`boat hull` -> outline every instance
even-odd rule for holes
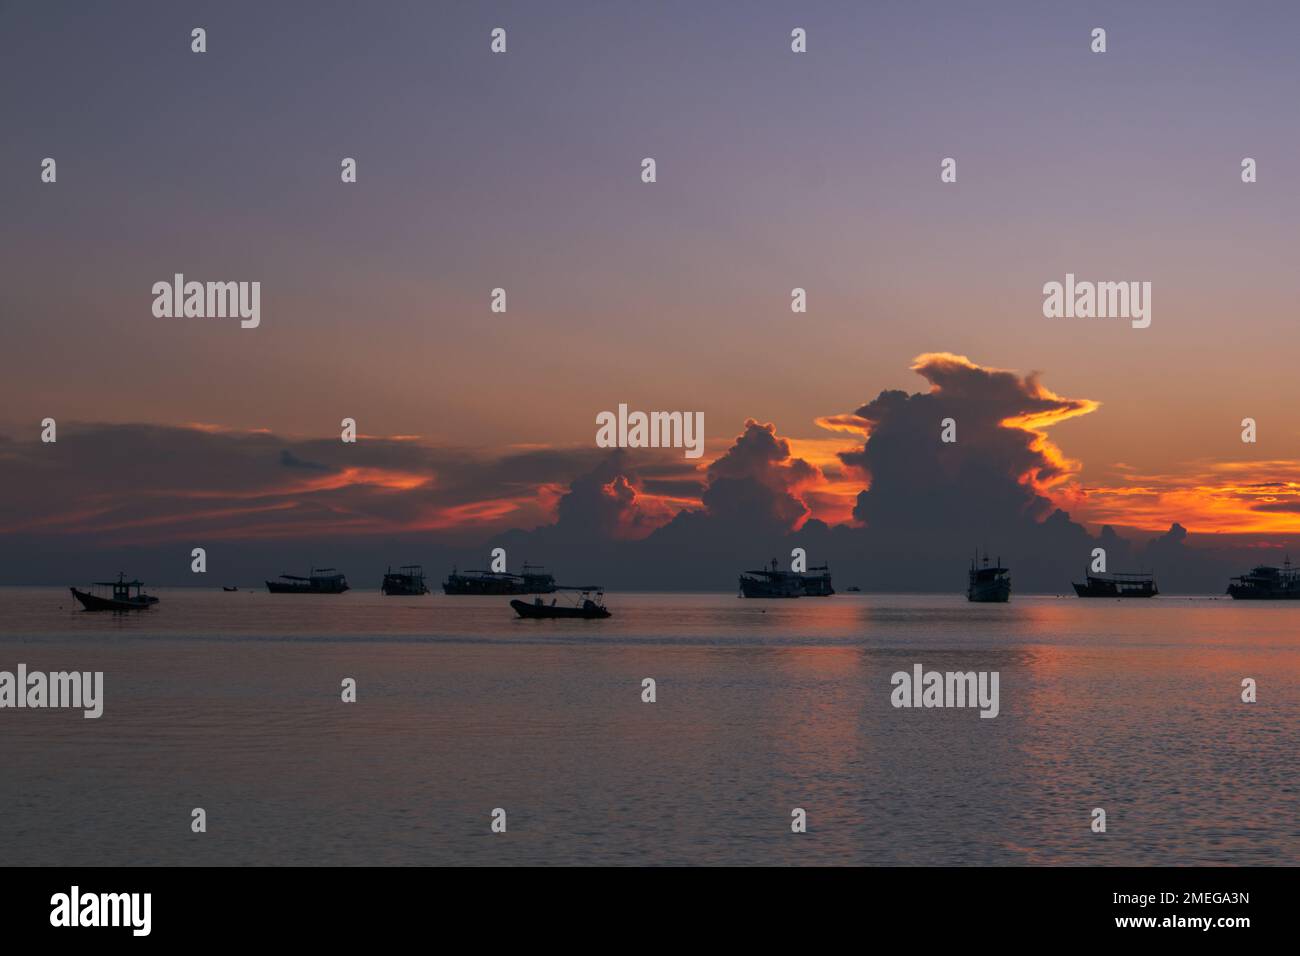
[[[87,592],[80,591],[75,588],[70,588],[71,593],[83,606],[86,611],[125,611],[146,610],[159,602],[158,598],[150,596],[143,596],[137,599],[122,599],[106,598]]]
[[[382,585],[382,592],[387,596],[419,596],[429,593],[429,589],[422,580],[411,579],[399,580],[392,580],[386,577]]]
[[[1231,585],[1227,592],[1234,600],[1300,600],[1300,588],[1293,588],[1281,590],[1267,590],[1249,586]]]
[[[968,588],[968,601],[978,603],[1006,603],[1009,599],[1011,586],[1008,578],[993,581],[972,583]]]
[[[553,580],[537,578],[530,579],[510,578],[486,578],[454,576],[447,579],[442,585],[444,594],[455,596],[484,595],[493,596],[552,593],[557,590]]]
[[[1113,586],[1095,585],[1072,583],[1078,597],[1083,598],[1150,598],[1156,596],[1159,592],[1153,587],[1149,588],[1120,588]]]
[[[790,579],[775,581],[761,579],[741,577],[739,581],[739,586],[742,596],[746,598],[767,599],[783,599],[798,598],[802,596],[804,592],[801,583]]]
[[[509,603],[521,618],[538,619],[589,619],[607,618],[612,615],[605,607],[592,604],[576,607],[539,604],[517,600],[513,600]]]
[[[346,583],[332,583],[319,585],[305,584],[297,584],[273,581],[267,580],[266,585],[269,592],[275,594],[340,594],[350,589]]]
[[[829,574],[814,576],[806,576],[802,578],[802,591],[804,597],[825,597],[832,596],[836,593],[832,585],[831,578]]]

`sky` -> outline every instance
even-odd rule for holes
[[[223,541],[230,575],[276,574],[294,564],[467,559],[508,538],[548,561],[617,565],[634,582],[669,558],[667,539],[716,561],[661,582],[729,581],[742,549],[756,563],[805,533],[863,576],[890,581],[889,554],[944,561],[979,538],[1017,541],[1023,561],[1060,547],[1064,567],[1109,524],[1128,540],[1218,555],[1185,580],[1197,588],[1257,553],[1283,553],[1300,530],[1300,417],[1296,416],[1294,267],[1300,198],[1290,171],[1300,154],[1300,71],[1292,50],[1300,13],[1292,3],[673,3],[77,4],[0,3],[0,241],[5,251],[0,310],[6,345],[0,407],[0,581],[55,583],[130,559],[161,580],[183,580],[191,541]],[[612,453],[595,447],[595,415],[618,408],[703,411],[707,454],[693,463],[674,450]],[[262,282],[261,323],[153,316],[151,286],[179,272],[192,279]],[[1044,318],[1042,286],[1065,278],[1152,282],[1152,322]],[[957,419],[961,467],[932,458],[940,406]],[[945,539],[943,547],[917,544],[890,515]],[[343,417],[358,421],[359,443],[338,441]],[[1084,536],[1049,534],[1058,511]],[[790,312],[791,288],[807,289],[808,313]],[[792,28],[807,29],[808,53],[790,52]],[[507,29],[507,53],[489,51],[492,28]],[[357,159],[357,183],[339,181],[342,158]],[[939,182],[942,158],[957,159],[957,182]],[[39,442],[45,417],[59,423],[57,444]],[[193,27],[207,29],[207,53],[190,52]],[[1107,29],[1107,52],[1089,51],[1092,28]],[[41,182],[42,158],[57,159],[57,182]],[[1257,160],[1258,182],[1240,182],[1245,156]],[[495,287],[507,289],[507,313],[488,308]],[[1242,443],[1242,418],[1258,421],[1258,441]],[[986,528],[955,518],[963,509],[987,514]],[[640,181],[645,156],[657,160],[657,182]],[[904,421],[915,442],[888,437]]]

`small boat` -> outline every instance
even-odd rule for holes
[[[222,589],[225,592],[237,592],[239,587],[235,586],[223,586]]]
[[[266,585],[269,593],[312,594],[338,594],[349,590],[345,576],[332,568],[313,569],[307,577],[284,574],[277,581],[267,580]],[[336,572],[331,575],[326,572]]]
[[[991,566],[986,552],[979,567],[973,557],[969,572],[967,596],[969,601],[980,603],[1006,603],[1009,599],[1011,584],[1007,568],[1000,566],[1000,557],[995,565]]]
[[[398,572],[392,572],[391,567],[387,569],[381,587],[382,593],[389,596],[418,596],[429,593],[422,566],[418,565],[401,566]]]
[[[1105,575],[1086,574],[1086,584],[1072,583],[1077,595],[1082,598],[1110,597],[1115,598],[1151,598],[1159,593],[1152,574],[1141,572],[1115,572]]]
[[[122,572],[116,582],[97,582],[91,585],[92,588],[111,588],[111,597],[89,591],[81,591],[75,588],[70,588],[71,593],[83,606],[87,611],[125,611],[146,609],[160,602],[158,598],[146,594],[142,591],[143,585],[139,580],[126,581]]]
[[[858,586],[854,585],[846,588],[846,592],[853,593],[859,593],[862,589]]]
[[[571,587],[557,586],[556,590],[571,590],[581,592],[580,601],[577,605],[559,605],[554,597],[548,605],[541,597],[537,597],[531,602],[515,599],[509,603],[520,617],[538,619],[546,618],[583,619],[609,618],[612,614],[603,604],[603,587]]]

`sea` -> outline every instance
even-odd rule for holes
[[[8,865],[1203,865],[1300,864],[1300,603],[1238,602],[1218,596],[1115,600],[1015,594],[1007,605],[968,604],[961,595],[862,594],[766,601],[715,593],[608,593],[609,620],[518,620],[504,597],[389,597],[359,588],[342,595],[270,595],[263,589],[156,588],[160,603],[148,611],[119,614],[83,612],[65,588],[0,587],[0,671],[103,671],[103,715],[87,720],[80,709],[0,709],[0,842]],[[974,707],[897,707],[893,674],[923,671],[998,673],[998,713],[987,719]],[[355,682],[355,702],[342,700],[348,679]]]

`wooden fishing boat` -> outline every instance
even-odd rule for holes
[[[418,565],[401,566],[398,572],[393,572],[390,565],[385,574],[381,586],[382,593],[389,596],[419,596],[429,593],[422,566]]]
[[[1007,568],[1001,566],[1000,557],[995,565],[991,566],[986,552],[981,566],[973,559],[969,570],[967,595],[968,601],[980,603],[1003,603],[1008,601],[1011,588],[1011,582]]]
[[[147,609],[159,602],[159,598],[143,593],[143,583],[137,580],[125,581],[124,573],[120,573],[117,582],[94,582],[90,588],[104,588],[111,589],[111,596],[104,594],[70,588],[72,595],[89,611],[126,611]]]

